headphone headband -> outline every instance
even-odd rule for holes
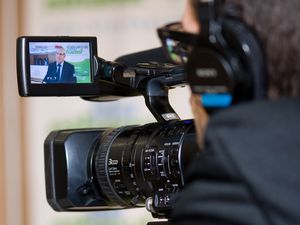
[[[204,1],[200,1],[199,5],[197,7],[197,12],[198,18],[201,22],[201,36],[209,36],[211,32],[212,28],[212,24],[216,19],[216,11],[215,4],[214,0],[206,0],[208,1],[202,0]]]

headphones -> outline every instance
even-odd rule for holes
[[[207,108],[223,108],[241,102],[251,100],[264,98],[266,96],[267,84],[265,64],[265,56],[258,39],[254,31],[240,19],[236,15],[237,10],[236,5],[225,5],[223,1],[211,0],[202,0],[197,7],[201,28],[199,39],[191,52],[186,66],[187,80],[191,87],[192,92],[201,95],[203,106]]]

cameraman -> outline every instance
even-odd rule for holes
[[[225,4],[233,3],[240,7],[242,20],[252,27],[260,39],[265,56],[268,83],[267,98],[263,100],[254,100],[238,104],[209,116],[201,103],[201,96],[192,93],[190,102],[195,118],[195,124],[197,129],[198,143],[203,149],[190,168],[186,184],[173,211],[173,224],[193,224],[223,224],[246,225],[262,224],[277,225],[300,224],[300,174],[300,62],[300,0],[294,0],[226,0]],[[186,31],[193,33],[201,32],[201,26],[198,22],[193,6],[196,1],[187,1],[187,6],[182,20],[182,24]]]

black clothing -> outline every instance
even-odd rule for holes
[[[61,73],[61,77],[59,77],[59,74],[57,70],[57,66],[56,62],[50,63],[48,67],[47,73],[43,81],[43,83],[76,83],[76,79],[74,67],[73,65],[65,61],[64,61]]]
[[[205,138],[205,147],[191,166],[186,184],[172,213],[173,217],[173,224],[190,225],[194,224],[209,225],[215,224],[222,225],[228,224],[235,225],[290,225],[300,224],[300,100],[293,99],[283,99],[276,101],[261,101],[238,105],[213,115],[208,126]]]

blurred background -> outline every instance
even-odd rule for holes
[[[181,19],[184,1],[180,0],[36,0],[0,0],[0,126],[0,225],[74,225],[145,224],[153,218],[144,208],[109,212],[77,213],[62,213],[54,212],[48,204],[45,196],[43,146],[44,139],[52,129],[118,126],[133,124],[142,124],[155,121],[145,105],[142,97],[129,98],[109,103],[94,103],[84,101],[77,97],[20,98],[18,95],[16,75],[16,37],[23,35],[31,35],[96,36],[98,40],[98,55],[107,60],[113,60],[119,56],[160,46],[159,40],[156,34],[156,28],[166,23]],[[171,104],[183,119],[191,117],[188,101],[189,92],[187,88],[178,88],[170,93]]]

